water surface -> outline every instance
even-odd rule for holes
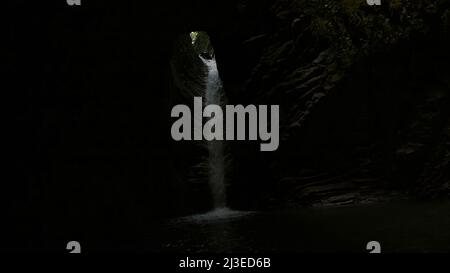
[[[380,241],[383,252],[450,252],[450,202],[425,203],[403,202],[384,204],[349,207],[294,209],[290,210],[266,212],[238,212],[225,209],[216,211],[210,213],[168,220],[161,223],[155,235],[158,239],[152,250],[157,252],[180,253],[249,253],[322,252],[366,252],[366,244],[370,241]]]

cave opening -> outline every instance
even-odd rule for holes
[[[212,45],[211,40],[207,32],[201,31],[193,31],[188,34],[190,35],[192,46],[195,51],[200,57],[204,59],[211,60],[215,58],[214,49]]]

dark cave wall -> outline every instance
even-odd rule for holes
[[[445,151],[447,131],[449,124],[448,106],[449,84],[448,52],[449,38],[449,1],[417,1],[413,3],[392,3],[379,8],[369,8],[361,1],[240,1],[236,22],[227,31],[211,35],[228,98],[232,104],[281,104],[282,139],[278,152],[261,154],[257,145],[233,143],[234,172],[230,189],[233,204],[240,208],[272,206],[271,200],[297,199],[293,202],[302,204],[309,196],[288,196],[308,182],[301,178],[326,173],[340,174],[350,172],[359,173],[347,179],[372,179],[387,189],[397,189],[407,192],[420,192],[422,197],[428,195],[422,190],[425,184],[434,195],[448,195],[448,178],[441,165],[449,166],[443,152],[436,155],[436,138]],[[427,169],[435,170],[434,178],[424,183]],[[441,157],[440,170],[430,166],[436,164],[436,157]]]
[[[31,247],[55,249],[67,239],[75,237],[85,240],[93,238],[93,242],[103,242],[89,247],[109,247],[108,238],[114,237],[118,230],[127,230],[126,236],[132,237],[144,215],[155,213],[164,200],[158,200],[159,186],[169,179],[167,172],[170,160],[168,153],[168,111],[169,99],[166,85],[169,53],[168,48],[155,46],[155,42],[164,43],[167,38],[141,34],[147,32],[144,26],[140,26],[138,17],[134,21],[124,13],[116,13],[119,9],[102,9],[93,7],[82,12],[69,10],[62,6],[55,10],[53,6],[43,4],[30,12],[30,7],[16,6],[21,15],[11,22],[14,33],[12,40],[12,50],[17,57],[12,64],[17,71],[14,78],[15,104],[22,106],[17,109],[17,144],[20,148],[14,156],[19,170],[14,182],[13,201],[26,215],[15,213],[12,223],[19,225],[24,234],[15,244],[20,248],[20,241],[29,239],[28,234],[37,234],[43,241],[33,241]],[[22,187],[29,191],[31,196],[20,195]]]

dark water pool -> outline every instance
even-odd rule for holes
[[[369,241],[377,241],[381,243],[382,252],[450,252],[450,202],[424,203],[415,203],[410,202],[350,207],[318,208],[265,212],[239,212],[224,210],[202,215],[174,219],[161,222],[152,233],[151,251],[167,253],[249,253],[322,252],[368,252],[365,247]]]

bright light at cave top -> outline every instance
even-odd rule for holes
[[[199,33],[197,32],[191,32],[190,35],[192,42],[192,44],[195,44],[197,38]]]

